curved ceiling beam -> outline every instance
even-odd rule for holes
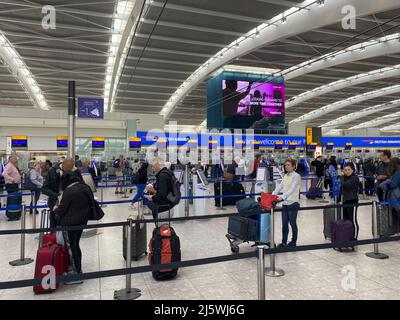
[[[392,67],[387,67],[375,70],[369,72],[333,82],[316,88],[312,90],[302,93],[288,100],[286,104],[285,108],[288,109],[306,101],[325,94],[344,89],[349,87],[354,86],[373,81],[380,80],[393,77],[400,76],[400,64]]]
[[[400,85],[396,85],[387,87],[364,93],[356,96],[327,105],[316,110],[310,112],[298,118],[291,121],[290,123],[295,123],[309,121],[331,112],[365,101],[392,94],[400,92]]]
[[[391,101],[387,103],[382,104],[373,106],[362,110],[345,115],[337,119],[328,122],[319,126],[322,127],[324,132],[331,130],[337,127],[337,126],[345,124],[357,119],[370,115],[374,113],[379,112],[390,109],[400,106],[400,99],[396,99],[398,100]],[[380,121],[386,117],[381,118],[373,121]],[[389,119],[387,122],[391,121],[393,119]],[[390,117],[394,116],[391,113]],[[382,122],[383,124],[386,119]]]
[[[360,129],[367,128],[372,128],[377,127],[383,124],[394,120],[400,118],[400,112],[395,112],[397,113],[392,113],[384,116],[378,119],[376,119],[366,122],[360,124],[352,127],[347,130],[350,130]],[[398,100],[398,103],[392,107],[396,107],[400,106],[400,100]]]
[[[112,30],[116,33],[113,33],[110,40],[109,55],[107,60],[104,91],[104,104],[107,111],[113,111],[114,107],[114,103],[117,87],[122,71],[131,40],[134,34],[134,28],[138,22],[141,11],[144,4],[145,0],[118,0],[115,5],[114,16],[113,14]]]
[[[380,129],[380,131],[386,132],[397,131],[400,129],[400,124],[393,124],[395,125],[388,126]]]
[[[396,33],[391,35],[361,43],[348,47],[348,48],[323,55],[317,58],[306,61],[283,71],[281,71],[287,81],[297,77],[324,69],[326,69],[334,66],[384,55],[400,52],[399,33]]]
[[[0,58],[3,62],[8,68],[10,72],[19,82],[23,87],[35,107],[44,110],[49,110],[49,107],[45,97],[42,92],[39,85],[35,79],[33,75],[21,57],[1,31],[0,32]]]
[[[243,36],[239,38],[213,56],[195,71],[176,91],[168,101],[161,112],[165,120],[167,120],[178,104],[190,91],[210,74],[229,62],[240,56],[245,55],[257,49],[272,43],[307,31],[336,23],[345,16],[341,13],[344,6],[351,5],[355,7],[358,16],[368,15],[377,12],[391,10],[400,7],[398,0],[388,0],[384,1],[366,0],[361,1],[353,0],[344,0],[326,1],[324,6],[320,7],[320,1],[306,0],[297,7],[293,7],[270,20],[260,25]],[[294,70],[290,71],[295,74]]]

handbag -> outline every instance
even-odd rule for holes
[[[93,198],[92,200],[91,198],[92,204],[90,212],[89,219],[90,220],[97,220],[95,221],[101,220],[104,216],[104,212],[96,200]]]

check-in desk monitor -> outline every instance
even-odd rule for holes
[[[93,193],[95,193],[97,191],[92,177],[90,173],[82,173],[82,177],[86,185],[87,184],[89,186]]]
[[[199,169],[196,171],[199,178],[202,184],[203,185],[205,186],[209,184],[209,183],[206,176],[205,175],[204,171],[201,169]]]
[[[256,181],[266,181],[267,169],[266,167],[258,167],[257,170]]]

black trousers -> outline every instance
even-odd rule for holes
[[[354,204],[354,206],[344,207],[343,208],[343,219],[351,221],[353,225],[354,234],[354,238],[355,240],[358,238],[359,228],[357,216],[357,212],[358,206],[357,207],[358,201],[359,200],[347,200],[349,201],[344,201],[343,204]]]
[[[50,228],[56,227],[57,226],[57,222],[53,208],[57,202],[58,199],[56,198],[48,198],[48,206],[50,210]]]
[[[165,212],[169,210],[170,209],[170,205],[167,203],[156,203],[152,201],[147,201],[146,204],[151,211],[154,219],[157,219],[159,213]]]
[[[19,186],[18,184],[5,184],[5,187],[8,194],[9,194],[13,193],[18,192]]]
[[[68,237],[73,260],[74,264],[75,270],[78,273],[82,273],[82,253],[79,244],[82,234],[83,230],[76,230],[72,231],[68,231]]]
[[[34,193],[33,204],[31,201],[31,206],[36,206],[41,194],[41,189],[38,189],[30,191]],[[33,211],[32,207],[30,210],[30,213],[34,212]],[[35,209],[33,210],[36,212],[39,210]]]

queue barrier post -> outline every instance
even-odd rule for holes
[[[372,222],[373,236],[375,239],[379,239],[378,224],[378,217],[377,202],[373,200],[372,209]],[[367,256],[374,259],[387,259],[390,257],[387,255],[379,252],[379,245],[378,243],[374,243],[374,250],[375,251],[366,253],[366,257]]]
[[[265,246],[261,244],[258,248],[257,270],[258,288],[258,300],[265,300],[265,261],[264,250]]]
[[[141,296],[141,290],[136,288],[131,287],[132,274],[126,274],[126,287],[123,289],[114,292],[114,300],[135,300]],[[127,218],[128,226],[124,226],[123,228],[127,228],[126,233],[127,237],[126,242],[127,240],[126,251],[126,269],[131,268],[132,254],[132,232],[133,222],[132,218]]]
[[[8,263],[12,266],[21,266],[29,264],[33,262],[34,260],[30,258],[25,258],[25,233],[21,233],[20,253],[20,259],[14,260],[15,261],[11,261]],[[21,230],[25,230],[26,224],[26,209],[24,203],[21,208],[22,212],[21,213]]]
[[[276,268],[275,254],[273,253],[274,254],[270,254],[270,267],[265,269],[266,273],[267,276],[272,277],[280,277],[285,275],[284,270]],[[276,248],[275,240],[274,239],[275,235],[274,211],[274,207],[271,208],[270,219],[270,248]]]
[[[124,175],[123,179],[124,189],[124,196],[123,194],[122,198],[129,198],[129,196],[127,194],[127,176]]]
[[[189,194],[189,183],[190,177],[189,166],[187,165],[185,165],[184,178],[184,184],[186,196],[185,201],[185,217],[189,217],[189,198],[188,200]]]
[[[220,199],[220,203],[219,207],[216,208],[216,210],[225,210],[227,209],[223,207],[223,197],[222,199],[223,193],[223,178],[221,175],[220,180],[220,190],[219,194],[220,198],[218,199]]]
[[[322,192],[322,197],[323,199],[318,202],[320,203],[328,203],[330,202],[327,198],[328,193],[326,193],[327,190],[325,188],[325,178],[323,175],[322,180],[322,184],[321,188]],[[319,179],[318,182],[320,181]],[[329,196],[328,197],[329,199]]]
[[[103,207],[107,207],[107,205],[102,203],[104,202],[104,193],[103,189],[105,188],[101,187],[100,190],[100,194],[101,202],[100,207],[105,208]]]

